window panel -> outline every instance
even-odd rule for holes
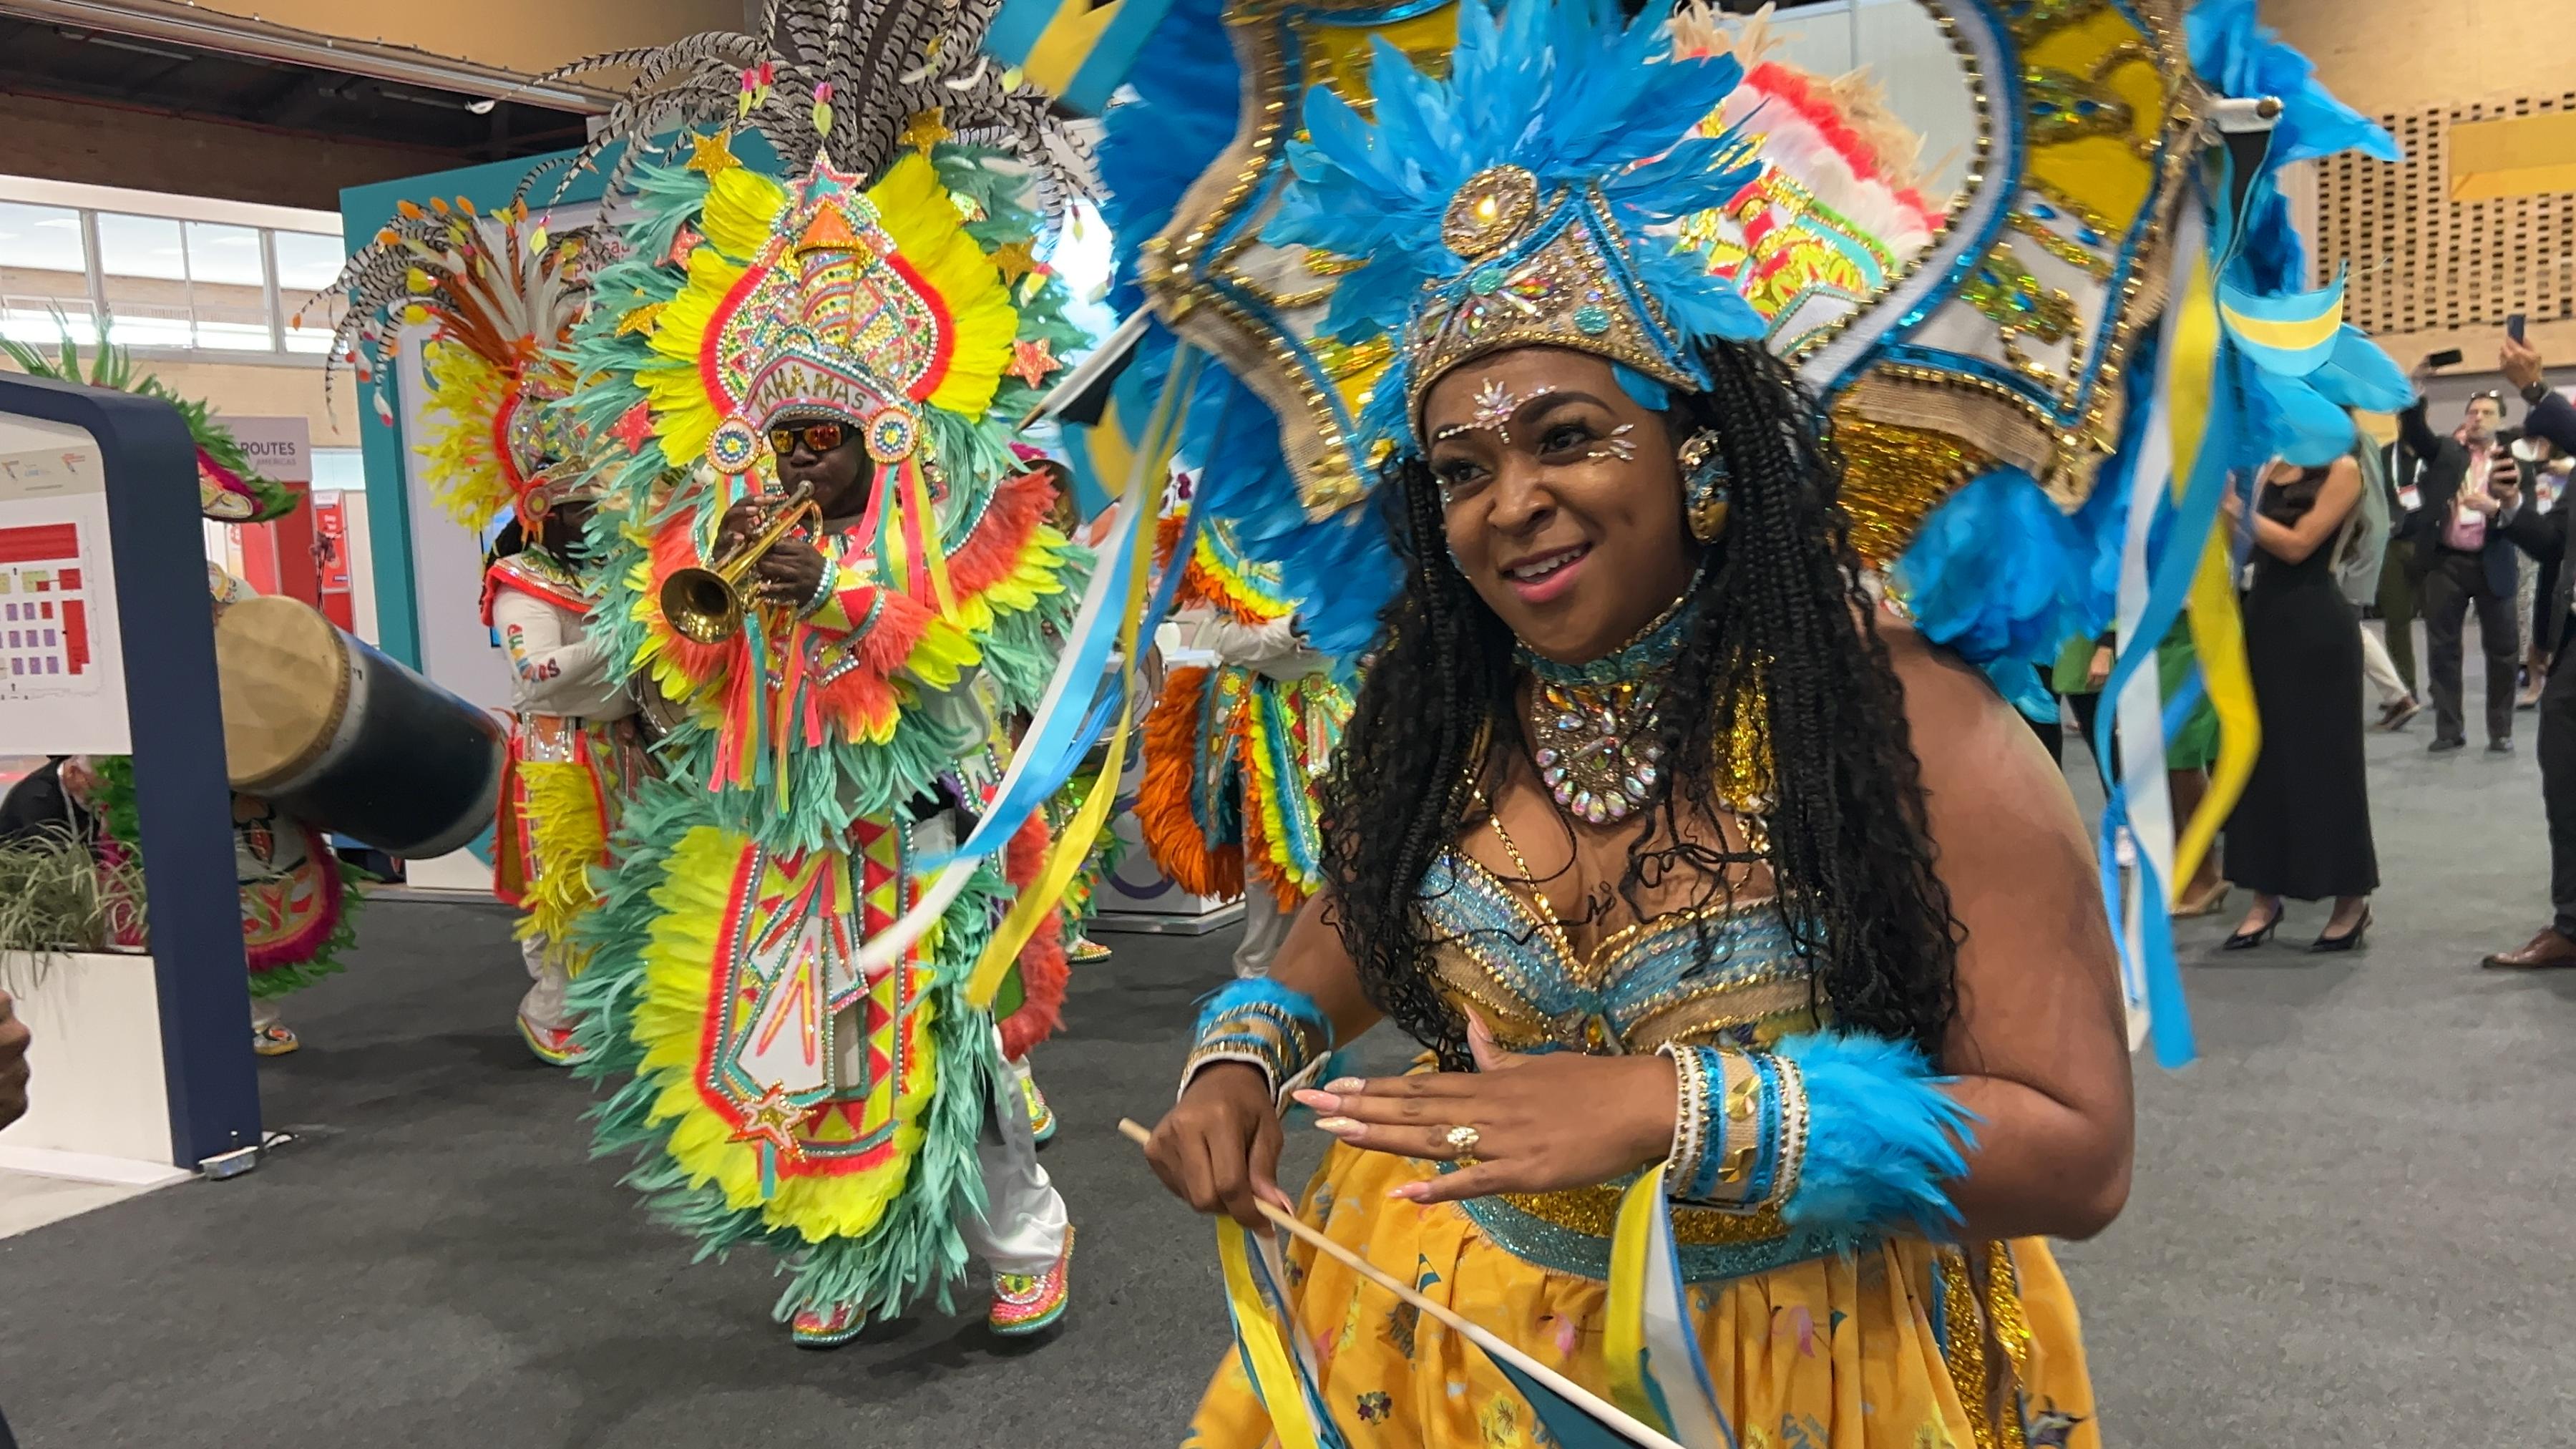
[[[345,309],[345,297],[336,291],[324,296],[347,258],[339,237],[310,233],[280,231],[273,234],[281,306],[287,314],[286,345],[288,352],[318,354],[327,353],[333,332]]]
[[[35,344],[54,344],[67,324],[76,340],[85,343],[95,342],[80,216],[75,209],[0,202],[0,335]]]
[[[96,215],[103,289],[112,340],[128,347],[187,348],[193,342],[193,321],[187,284],[187,257],[182,222],[172,219],[103,212]]]
[[[185,225],[191,303],[195,322],[195,345],[206,349],[272,351],[275,343],[270,329],[264,262],[257,228],[189,221]]]

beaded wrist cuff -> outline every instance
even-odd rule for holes
[[[1810,1107],[1799,1065],[1779,1055],[1689,1046],[1666,1046],[1676,1065],[1679,1092],[1675,1131],[1666,1178],[1668,1194],[1681,1202],[1750,1213],[1784,1204],[1797,1189],[1808,1138]]]
[[[1210,998],[1203,1009],[1181,1081],[1183,1091],[1200,1070],[1211,1063],[1229,1061],[1253,1066],[1264,1074],[1274,1102],[1284,1104],[1289,1092],[1308,1085],[1324,1066],[1334,1044],[1330,1021],[1310,996],[1265,980],[1236,981]]]
[[[805,601],[799,611],[799,618],[811,618],[822,610],[837,594],[838,570],[830,554],[826,553],[824,560],[825,565],[815,591],[811,597]]]

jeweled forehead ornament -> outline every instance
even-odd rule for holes
[[[1441,428],[1432,440],[1436,442],[1482,430],[1493,431],[1504,446],[1510,446],[1509,421],[1521,408],[1538,399],[1558,392],[1554,386],[1540,386],[1524,394],[1516,394],[1501,380],[1488,378],[1476,393],[1474,412],[1469,421]]]
[[[1598,355],[1666,386],[1694,391],[1706,383],[1689,337],[1637,278],[1629,240],[1612,219],[1608,199],[1589,185],[1542,197],[1538,179],[1527,169],[1506,163],[1477,172],[1452,198],[1443,215],[1440,239],[1466,265],[1456,276],[1431,280],[1406,332],[1404,377],[1414,435],[1420,438],[1424,404],[1431,386],[1451,370],[1484,355],[1522,345],[1558,346]]]

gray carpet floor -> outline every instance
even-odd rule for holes
[[[767,1317],[776,1284],[765,1260],[691,1264],[688,1245],[642,1218],[612,1163],[588,1160],[583,1087],[530,1061],[507,1026],[521,978],[503,915],[481,908],[378,903],[356,969],[292,1002],[305,1051],[261,1066],[270,1123],[305,1135],[249,1178],[166,1190],[0,1243],[0,1401],[29,1449],[116,1445],[425,1446],[1138,1446],[1174,1443],[1227,1337],[1206,1230],[1165,1197],[1112,1124],[1167,1102],[1192,998],[1221,979],[1231,933],[1191,941],[1117,936],[1117,958],[1078,973],[1066,1035],[1040,1052],[1039,1072],[1066,1124],[1045,1158],[1081,1226],[1072,1317],[1056,1340],[1013,1349],[986,1336],[978,1300],[890,1325],[837,1354],[798,1353]],[[2302,955],[2324,908],[2293,910],[2281,946],[2221,959],[2222,921],[2190,925],[2183,946],[2205,1060],[2178,1074],[2142,1067],[2137,1187],[2125,1216],[2099,1240],[2067,1247],[2111,1442],[2130,1446],[2558,1444],[2576,1441],[2564,1345],[2576,1338],[2576,1258],[2562,1245],[2576,1186],[2563,1110],[2576,1086],[2576,975],[2520,979],[2476,970],[2480,952],[2521,941],[2546,918],[2545,851],[2526,714],[2520,755],[2425,757],[2426,726],[2370,742],[2383,893],[2367,951],[2341,958]]]

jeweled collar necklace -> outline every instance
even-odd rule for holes
[[[1700,576],[1695,573],[1689,587],[1665,612],[1616,649],[1595,660],[1574,666],[1545,659],[1523,645],[1515,652],[1534,677],[1526,721],[1534,760],[1557,805],[1591,824],[1610,824],[1627,818],[1651,799],[1661,780],[1660,700],[1663,674],[1676,659],[1696,619]]]

